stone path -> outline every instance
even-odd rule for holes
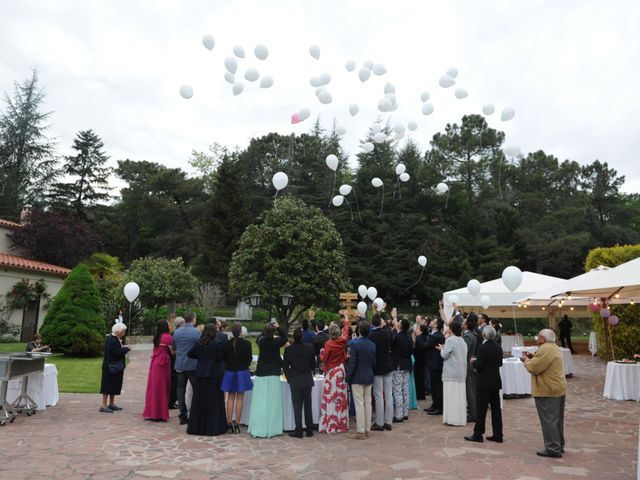
[[[569,382],[566,418],[566,453],[562,459],[543,459],[534,453],[543,446],[540,428],[533,399],[506,400],[504,404],[505,444],[471,444],[462,438],[471,433],[473,427],[449,427],[442,425],[440,417],[429,417],[420,410],[410,412],[410,422],[394,425],[393,432],[373,432],[369,440],[355,441],[346,434],[331,436],[320,434],[299,441],[286,436],[270,439],[254,439],[245,433],[211,438],[189,436],[177,421],[175,409],[168,423],[144,422],[141,417],[150,351],[139,349],[131,354],[131,361],[126,372],[124,391],[118,402],[126,410],[111,415],[98,413],[98,395],[61,394],[59,405],[29,418],[20,416],[12,425],[0,428],[0,479],[128,480],[155,479],[197,480],[204,479],[328,479],[347,480],[370,479],[431,479],[435,480],[482,479],[511,479],[526,480],[577,479],[620,480],[636,478],[640,403],[605,400],[602,396],[605,366],[602,361],[581,355],[575,357],[576,374]]]

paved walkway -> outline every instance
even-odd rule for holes
[[[473,427],[443,427],[440,417],[429,417],[421,411],[411,411],[409,422],[393,426],[393,432],[374,432],[368,440],[355,441],[346,434],[331,436],[317,434],[311,439],[296,440],[286,436],[270,439],[252,439],[247,433],[209,438],[188,436],[178,424],[175,409],[168,423],[145,422],[141,418],[150,351],[133,351],[126,374],[124,391],[118,402],[126,410],[113,414],[97,413],[99,400],[97,395],[62,394],[59,405],[30,418],[20,417],[11,425],[0,428],[0,479],[135,480],[155,478],[184,480],[217,479],[330,479],[345,480],[370,479],[514,479],[525,480],[578,479],[619,480],[636,478],[640,403],[607,401],[602,396],[605,366],[600,360],[585,356],[575,357],[576,374],[569,382],[566,421],[566,453],[562,459],[546,459],[536,456],[535,451],[542,448],[542,438],[533,399],[506,400],[504,410],[505,444],[470,444],[462,439]]]

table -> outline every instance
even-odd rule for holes
[[[565,376],[572,376],[574,372],[574,364],[571,352],[569,348],[559,347],[559,348],[563,355],[563,364]]]
[[[524,345],[523,337],[522,334],[518,334],[514,335],[501,335],[501,344],[504,352],[511,353],[513,346],[520,346]]]
[[[597,342],[596,333],[592,330],[589,335],[589,341],[588,348],[593,357],[597,354]]]
[[[502,367],[500,367],[500,373],[502,384],[502,392],[506,395],[531,395],[532,391],[531,386],[531,376],[524,366],[524,364],[517,358],[504,358]]]
[[[28,376],[28,381],[27,394],[37,403],[37,410],[45,410],[47,406],[55,406],[58,402],[59,397],[58,386],[58,372],[55,364],[45,364],[43,372],[33,374]],[[22,379],[15,379],[8,382],[7,401],[12,402],[20,395]]]
[[[281,377],[281,383],[283,403],[283,431],[291,431],[295,429],[295,423],[291,398],[291,391],[288,382]],[[314,424],[317,424],[319,420],[324,380],[324,376],[319,375],[314,377],[314,386],[312,389],[312,412]],[[247,426],[249,422],[250,409],[252,396],[252,391],[245,392],[243,408],[240,423]],[[303,414],[303,428],[306,427]]]
[[[518,359],[522,356],[523,352],[525,352],[533,354],[537,351],[538,347],[536,346],[515,346],[511,348],[511,353],[513,357]]]
[[[616,400],[633,400],[640,401],[640,364],[636,363],[630,364],[620,364],[610,360],[607,365],[604,390],[603,394],[605,398]]]

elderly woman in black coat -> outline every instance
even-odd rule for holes
[[[102,405],[99,412],[109,413],[123,409],[114,403],[114,397],[121,394],[125,365],[125,356],[132,348],[128,345],[123,345],[122,340],[125,334],[126,329],[126,325],[122,323],[117,323],[113,325],[111,334],[107,335],[104,348],[104,355],[102,367],[102,375],[100,392],[102,395]]]

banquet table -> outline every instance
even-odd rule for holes
[[[524,345],[523,337],[520,333],[515,335],[501,335],[501,344],[504,352],[511,353],[513,346],[520,346]]]
[[[284,431],[291,431],[295,429],[295,423],[291,398],[291,391],[288,382],[281,377],[281,382],[283,405],[283,427]],[[312,414],[314,424],[317,424],[319,420],[324,378],[321,374],[314,377],[314,386],[312,389]],[[249,420],[252,396],[252,391],[246,391],[244,401],[240,423],[248,426]],[[303,414],[303,428],[306,427]]]
[[[28,376],[27,394],[37,403],[37,410],[45,410],[47,406],[55,406],[58,402],[59,395],[58,388],[58,372],[55,364],[45,364],[44,371],[32,374]],[[16,379],[8,382],[7,399],[9,403],[13,402],[21,393],[22,379]]]
[[[633,400],[640,401],[640,364],[637,363],[627,364],[616,363],[615,361],[609,361],[607,365],[603,397],[614,400]]]
[[[597,344],[596,333],[592,330],[589,335],[589,339],[588,348],[593,357],[597,354]]]
[[[563,356],[563,365],[565,376],[569,376],[573,375],[574,371],[574,364],[572,356],[570,349],[562,347],[559,348]],[[534,353],[537,351],[538,346],[532,346],[526,347],[522,346],[512,347],[512,356],[518,359],[521,357],[523,352]]]
[[[500,373],[502,384],[502,391],[504,395],[531,395],[531,376],[525,368],[523,363],[517,358],[504,358],[502,367],[500,367]]]

